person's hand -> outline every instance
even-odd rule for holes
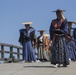
[[[49,46],[51,47],[52,46],[52,42],[51,40]]]
[[[70,36],[66,36],[70,39],[72,38]]]
[[[74,23],[76,24],[76,20]]]
[[[34,41],[32,41],[33,46],[34,45]]]
[[[20,41],[20,45],[22,45],[22,43]]]
[[[61,29],[56,29],[59,31]]]
[[[52,44],[52,39],[50,43]]]
[[[60,29],[55,29],[56,31],[60,31]]]

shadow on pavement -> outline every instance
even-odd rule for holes
[[[55,68],[52,66],[22,66],[25,68]]]

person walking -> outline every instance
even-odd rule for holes
[[[37,38],[37,43],[38,55],[38,60],[43,61],[44,61],[43,51],[44,47],[44,39],[43,41],[44,37],[43,35],[45,30],[39,30],[37,31],[41,33],[40,34]]]
[[[49,38],[49,34],[44,34],[44,40],[43,38],[44,42],[44,47],[43,52],[45,61],[49,61],[49,51],[50,53],[49,49],[49,45],[50,41]]]
[[[76,24],[76,22],[72,21],[68,21],[68,28],[69,34],[71,37],[71,38],[67,43],[69,50],[69,56],[70,60],[75,61],[76,61],[76,47],[74,37],[74,33],[73,35],[74,31],[74,28],[71,26],[74,24]]]
[[[24,28],[19,30],[20,34],[19,41],[20,43],[23,47],[23,60],[22,58],[23,61],[21,62],[36,62],[36,59],[35,54],[33,49],[32,44],[34,44],[34,43],[35,29],[29,25],[33,23],[31,22],[23,22],[22,24],[26,27]]]
[[[52,20],[49,31],[50,35],[51,45],[52,43],[51,50],[51,64],[55,65],[53,66],[55,67],[59,67],[62,63],[63,67],[67,67],[68,64],[69,66],[69,51],[66,44],[67,39],[70,39],[70,36],[68,34],[68,24],[67,20],[63,15],[63,13],[65,10],[57,9],[56,11],[52,11],[57,13],[56,14],[57,18]]]

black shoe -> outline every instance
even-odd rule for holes
[[[67,65],[65,64],[63,64],[63,67],[67,67]]]
[[[60,67],[60,64],[58,64],[58,67]]]

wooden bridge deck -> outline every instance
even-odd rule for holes
[[[76,75],[76,62],[71,62],[71,64],[67,67],[53,68],[51,64],[49,63],[51,62],[42,62],[38,63],[34,62],[32,63],[6,63],[0,64],[0,75]]]

